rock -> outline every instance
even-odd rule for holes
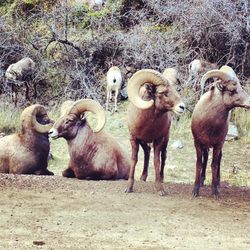
[[[48,156],[48,160],[54,160],[54,157],[51,150],[50,149]]]
[[[126,100],[128,97],[127,90],[126,86],[125,88],[121,89],[120,93],[121,99],[122,100]]]
[[[128,66],[126,66],[127,71],[132,72],[130,73],[135,73],[136,71],[136,69],[132,67]]]
[[[238,139],[239,137],[238,128],[237,130],[236,124],[235,126],[232,122],[231,124],[230,122],[228,132],[225,140],[228,141]]]
[[[6,137],[6,134],[2,132],[1,134],[0,132],[0,138],[4,137],[5,135]]]
[[[121,128],[122,127],[122,123],[120,121],[116,120],[114,122],[113,120],[112,126],[117,129]]]
[[[179,140],[175,140],[171,145],[170,147],[173,149],[179,149],[183,148],[183,145],[181,141]]]
[[[130,72],[126,74],[126,78],[128,79],[132,77],[133,73]]]

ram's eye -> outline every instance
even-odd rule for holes
[[[71,123],[71,120],[69,119],[67,119],[65,123],[67,125]]]
[[[168,92],[165,91],[164,91],[157,92],[161,95],[168,96]]]
[[[234,91],[230,91],[229,95],[231,96],[238,93],[237,90],[232,90]]]

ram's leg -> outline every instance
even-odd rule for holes
[[[91,172],[89,171],[85,171],[88,169],[84,169],[84,166],[76,166],[76,164],[74,168],[73,166],[73,170],[76,178],[79,179],[83,180],[88,179],[94,178],[93,177],[93,176]]]
[[[132,149],[132,153],[131,160],[129,176],[127,188],[125,190],[126,194],[127,193],[133,192],[134,179],[135,167],[138,161],[139,141],[138,143],[137,139],[131,138],[130,141]]]
[[[140,180],[145,181],[146,181],[148,174],[148,170],[150,155],[151,147],[146,143],[140,141],[140,145],[142,146],[144,153],[144,163],[142,175],[141,174]]]
[[[219,161],[218,166],[217,176],[218,180],[218,187],[220,187],[220,169],[222,154],[222,149],[219,156],[219,159],[218,163]]]
[[[109,102],[110,96],[110,92],[108,88],[107,89],[106,103],[106,110],[108,110]]]
[[[219,198],[219,177],[218,179],[220,166],[221,154],[221,146],[217,146],[213,148],[213,156],[211,168],[212,168],[212,195],[215,196],[216,199]]]
[[[118,87],[115,91],[115,112],[117,112],[117,101],[119,92],[119,88]]]
[[[161,148],[161,168],[160,170],[161,182],[165,181],[164,180],[164,171],[165,163],[167,156],[167,152],[166,148],[167,148],[168,141],[167,141],[165,142],[164,142]]]
[[[33,96],[35,100],[37,97],[37,85],[38,84],[34,83],[34,95]]]
[[[47,169],[42,169],[35,172],[33,173],[36,175],[54,175],[54,173],[50,171],[46,168]]]
[[[63,177],[71,178],[75,178],[76,177],[73,170],[69,167],[62,172]]]
[[[162,137],[161,140],[154,141],[154,158],[155,176],[155,186],[158,193],[162,196],[166,194],[162,181],[161,170],[160,154],[162,147]]]
[[[196,144],[195,143],[196,153],[196,158],[197,156],[196,163],[196,174],[194,187],[193,192],[193,197],[195,197],[199,196],[199,192],[201,181],[201,177],[202,161],[202,149],[200,145]]]
[[[30,101],[29,94],[29,86],[27,82],[25,82],[25,96],[26,100]]]
[[[12,84],[12,101],[13,101],[15,106],[17,106],[17,92],[18,94],[17,89],[15,84]]]
[[[47,169],[45,171],[44,169],[43,175],[53,175],[55,174]]]
[[[208,158],[209,149],[205,149],[207,148],[203,149],[203,154],[202,165],[201,180],[201,187],[204,186],[204,182],[206,178],[206,170]]]

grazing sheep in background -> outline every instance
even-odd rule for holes
[[[178,73],[176,69],[174,68],[166,68],[163,73],[163,76],[167,78],[169,81],[169,82],[171,85],[175,85],[176,90],[179,91],[183,88],[182,87],[180,81],[178,77]]]
[[[202,70],[202,64],[201,60],[197,59],[194,60],[190,62],[188,67],[189,69],[189,74],[193,76],[195,76],[199,74]]]
[[[141,180],[146,181],[150,154],[150,148],[147,143],[153,143],[154,151],[154,164],[156,176],[156,188],[160,195],[164,195],[165,193],[162,183],[164,178],[164,169],[166,157],[166,150],[169,138],[169,131],[171,123],[171,115],[169,111],[173,111],[178,114],[184,113],[185,106],[176,90],[174,86],[170,84],[170,80],[166,78],[160,73],[154,70],[147,69],[136,72],[129,80],[127,89],[130,102],[131,102],[128,108],[128,126],[130,134],[130,139],[132,151],[129,180],[125,192],[133,192],[135,166],[136,166],[138,159],[139,144],[143,148],[144,154],[144,166]]]
[[[163,76],[167,78],[169,80],[170,84],[174,85],[178,85],[180,84],[180,80],[178,78],[178,74],[176,69],[172,68],[166,68],[163,73]]]
[[[85,4],[89,5],[90,8],[97,7],[102,7],[100,6],[104,5],[105,0],[73,0],[72,2],[75,4]]]
[[[71,108],[72,104],[73,106],[74,101],[72,100],[67,100],[63,102],[60,109],[60,117],[62,117],[68,113]]]
[[[115,91],[115,109],[113,110],[117,111],[117,100],[118,96],[122,83],[122,76],[121,71],[118,67],[114,66],[110,68],[107,73],[107,85],[106,92],[107,90],[106,105],[106,110],[108,110],[109,100],[113,99],[112,98],[112,91]]]
[[[194,139],[194,143],[196,150],[197,159],[196,164],[196,177],[193,192],[193,196],[198,196],[200,187],[204,184],[209,148],[213,148],[213,156],[211,168],[212,168],[212,194],[217,198],[219,194],[218,188],[220,185],[220,164],[222,156],[222,149],[228,129],[231,110],[235,107],[239,107],[250,108],[250,96],[243,90],[235,73],[231,67],[227,66],[223,66],[218,70],[213,70],[209,71],[202,77],[201,84],[202,86],[210,78],[215,77],[221,80],[216,82],[215,82],[208,92],[204,94],[195,106],[192,117],[192,124],[191,126]]]
[[[96,6],[97,7],[102,7],[100,6],[104,5],[105,0],[75,0],[75,2],[81,3],[81,2],[86,4],[89,5],[90,8],[92,8]]]
[[[195,88],[197,87],[201,74],[202,74],[209,70],[215,69],[217,68],[217,64],[208,62],[208,61],[196,59],[192,61],[191,61],[188,67],[188,72],[189,74],[188,81],[187,81],[189,85],[191,85]],[[202,90],[203,92],[203,89]]]
[[[52,120],[50,120],[44,107],[40,105],[36,104],[30,106],[23,110],[21,117],[21,130],[19,133],[6,136],[0,139],[0,173],[25,174],[50,175],[54,174],[47,169],[47,161],[50,148],[48,137],[48,132],[52,125]]]
[[[34,73],[35,69],[35,65],[34,61],[30,58],[27,57],[22,59],[17,62],[10,65],[9,66],[6,71],[5,74],[6,79],[10,81],[11,83],[13,99],[13,100],[16,106],[17,102],[17,96],[19,88],[20,82],[24,82],[25,88],[26,88],[26,92],[25,94],[26,100],[30,100],[29,95],[29,86],[26,80],[29,77]],[[34,84],[34,89],[35,93],[34,96],[36,99],[37,94],[36,91],[36,87]]]
[[[127,179],[129,172],[129,159],[115,139],[108,133],[101,131],[105,124],[106,120],[105,112],[104,111],[98,102],[89,99],[85,99],[74,102],[69,110],[63,116],[58,119],[49,133],[51,138],[55,139],[62,137],[67,140],[70,159],[69,166],[63,173],[63,177],[75,177],[79,179],[96,179],[100,180],[115,179]],[[97,117],[98,125],[94,132],[90,127],[83,114],[88,111],[93,112]]]

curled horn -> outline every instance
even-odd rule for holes
[[[80,115],[85,112],[88,111],[94,113],[97,117],[98,124],[94,130],[94,132],[98,132],[102,130],[106,122],[106,116],[104,111],[101,105],[97,102],[91,99],[84,99],[74,102],[73,104],[70,109],[69,108],[68,114],[73,114]]]
[[[204,87],[206,82],[209,78],[216,77],[222,80],[222,85],[226,86],[228,82],[228,81],[232,80],[234,83],[235,86],[239,80],[238,79],[233,69],[230,67],[226,65],[224,65],[218,70],[211,70],[204,74],[201,80],[201,96],[204,92]]]
[[[127,88],[128,94],[128,96],[131,102],[137,107],[141,109],[148,109],[153,106],[154,102],[154,100],[144,101],[139,95],[139,91],[141,87],[142,86],[146,83],[149,83],[155,85],[165,85],[169,84],[168,80],[160,73],[157,71],[149,69],[145,69],[137,71],[130,79],[129,79]]]
[[[47,116],[47,113],[44,106],[37,104],[33,105],[32,105],[26,108],[25,108],[21,114],[21,120],[22,126],[24,126],[32,128],[36,131],[40,133],[46,133],[50,130],[53,125],[52,120],[51,123],[47,124],[44,125],[39,123],[36,118],[37,118],[38,114],[40,116]]]

